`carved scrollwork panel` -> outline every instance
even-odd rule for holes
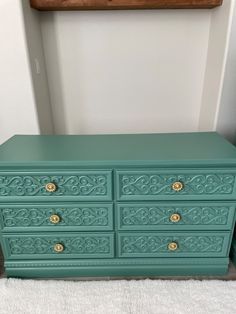
[[[9,237],[7,240],[10,252],[10,255],[38,255],[59,254],[54,251],[54,246],[58,243],[63,244],[64,249],[59,255],[72,254],[76,254],[80,256],[87,255],[96,255],[100,254],[109,255],[112,253],[111,236],[101,235],[95,234],[97,235],[65,236],[61,236],[59,237],[55,236],[39,237],[41,236],[13,237]]]
[[[170,216],[176,213],[180,215],[181,219],[178,221],[178,225],[226,225],[228,221],[229,214],[230,208],[226,206],[183,206],[185,207],[177,206],[158,206],[154,205],[150,206],[130,205],[120,206],[120,220],[121,226],[129,226],[156,225],[172,225],[177,223],[170,221]]]
[[[221,253],[223,249],[224,240],[224,236],[209,235],[209,236],[170,236],[146,235],[141,235],[135,236],[129,235],[131,236],[121,236],[121,255],[132,254],[140,254],[145,256],[145,254],[153,254],[168,253],[166,254],[193,253],[204,253],[208,254],[215,253]],[[173,242],[178,244],[178,249],[174,252],[168,250],[168,244]]]
[[[74,175],[0,175],[0,197],[7,196],[15,196],[19,197],[26,196],[92,196],[105,196],[109,194],[108,187],[110,184],[110,174],[106,173],[98,174],[81,174]],[[45,188],[46,184],[52,181],[56,186],[56,190],[52,193],[48,192]]]
[[[119,174],[119,179],[120,195],[123,196],[135,195],[139,196],[146,195],[176,195],[174,194],[183,195],[214,195],[212,194],[223,195],[232,194],[234,189],[235,181],[235,176],[229,173],[229,174],[221,173],[223,174],[180,174],[182,173],[171,175],[173,174],[164,174],[148,173],[144,174],[140,173],[132,174],[133,173],[123,174]],[[175,191],[172,187],[173,182],[182,182],[184,187],[184,188],[179,191]]]
[[[3,223],[4,227],[30,227],[53,226],[50,220],[50,216],[55,214],[59,215],[60,219],[59,226],[99,226],[97,227],[107,226],[111,223],[111,219],[112,213],[110,212],[111,208],[104,206],[89,206],[80,206],[66,207],[62,207],[44,208],[35,206],[31,208],[27,207],[11,208],[3,208],[2,211]]]

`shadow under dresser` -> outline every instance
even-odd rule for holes
[[[201,133],[104,135],[60,135],[55,136],[31,135],[16,135],[0,146],[0,236],[6,275],[25,278],[43,277],[102,276],[131,276],[222,275],[227,273],[229,261],[229,253],[235,220],[236,194],[236,148],[215,132]]]

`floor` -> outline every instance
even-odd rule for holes
[[[0,314],[7,314],[11,313],[22,314],[73,314],[77,313],[90,314],[122,314],[126,313],[133,314],[198,314],[235,314],[236,290],[236,281],[213,280],[155,280],[151,279],[139,280],[122,280],[88,281],[40,280],[22,280],[14,279],[8,280],[4,278],[0,280],[0,293],[1,297],[0,306]]]

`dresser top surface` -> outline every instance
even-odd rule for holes
[[[220,164],[225,165],[232,164],[236,165],[236,148],[221,136],[215,132],[198,132],[194,133],[154,134],[127,134],[105,135],[17,135],[14,136],[0,146],[0,166],[25,165],[48,165],[52,164],[65,165],[82,165],[87,166],[132,165],[182,165],[205,164],[210,166],[216,164]]]

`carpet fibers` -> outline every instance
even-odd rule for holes
[[[201,314],[205,313],[210,314],[232,314],[236,313],[236,281],[220,281],[216,280],[206,281],[189,280],[185,281],[157,280],[132,280],[128,281],[124,280],[104,281],[74,281],[52,280],[32,280],[10,279],[0,279],[0,314],[27,314],[44,313],[57,314],[66,313],[71,314],[75,313],[82,314],[158,314],[178,314],[182,313]]]

